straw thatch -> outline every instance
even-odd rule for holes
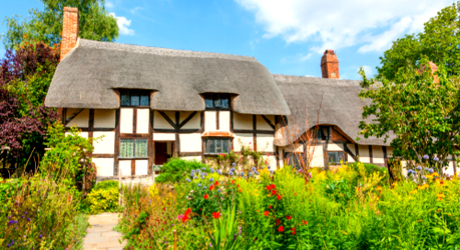
[[[288,119],[288,125],[277,132],[275,143],[278,146],[285,146],[290,144],[311,128],[319,124],[335,125],[346,134],[345,135],[356,143],[370,145],[389,145],[391,138],[385,144],[383,138],[371,137],[367,139],[357,133],[361,132],[358,127],[359,123],[362,119],[362,108],[365,103],[358,95],[361,88],[359,85],[360,81],[352,80],[327,79],[321,78],[280,75],[273,75],[291,110],[291,115]],[[355,141],[358,136],[360,141]]]
[[[283,115],[289,115],[290,111],[288,106],[268,69],[258,62],[255,58],[212,53],[184,51],[113,43],[101,42],[79,39],[78,45],[60,62],[55,73],[46,98],[45,105],[51,107],[110,109],[120,108],[119,98],[114,89],[141,89],[155,91],[151,98],[151,108],[159,110],[198,111],[205,109],[204,101],[200,94],[207,93],[229,93],[237,96],[232,105],[235,112],[250,114]]]

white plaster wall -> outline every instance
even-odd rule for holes
[[[220,111],[219,114],[219,130],[224,131],[230,131],[230,111]]]
[[[172,155],[173,153],[173,142],[169,141],[167,143],[167,154]]]
[[[233,141],[233,147],[235,152],[241,152],[241,147],[243,146],[253,148],[253,134],[236,133],[234,138]]]
[[[276,162],[276,156],[274,155],[269,155],[271,156],[266,156],[262,157],[264,158],[264,163],[268,166],[270,166],[270,170],[275,170],[277,165]]]
[[[92,161],[96,165],[97,169],[97,176],[113,176],[114,174],[113,170],[114,164],[114,159],[112,158],[93,158]]]
[[[284,148],[286,152],[299,152],[303,153],[304,151],[304,145],[299,143],[295,143],[297,144],[292,144],[288,146],[287,146]]]
[[[262,134],[257,134],[257,151],[262,152],[273,152],[275,151],[275,147],[273,143],[274,141],[274,135]]]
[[[87,128],[89,125],[89,109],[84,109],[74,118],[68,123],[67,122],[66,127],[70,127],[75,126],[83,128]],[[74,113],[75,113],[80,109],[76,109],[68,108],[66,114],[67,119],[71,117]]]
[[[148,160],[136,160],[135,163],[135,175],[147,175],[148,173]]]
[[[94,127],[97,128],[115,128],[116,124],[116,110],[96,109],[94,111]]]
[[[183,152],[201,152],[202,150],[202,141],[201,134],[199,133],[192,133],[190,134],[181,134],[179,135],[180,139],[180,151]]]
[[[180,157],[181,159],[186,160],[192,161],[195,160],[201,162],[202,159],[201,156],[187,156],[185,157]]]
[[[323,147],[321,146],[309,146],[307,150],[308,150],[313,153],[311,153],[308,157],[312,157],[312,159],[310,162],[311,166],[314,167],[324,167],[324,160]]]
[[[238,112],[233,112],[233,128],[237,130],[239,129],[244,130],[253,130],[253,115],[244,114],[236,113]]]
[[[87,139],[88,137],[88,132],[81,132],[78,134],[82,137]],[[65,132],[65,134],[66,136],[72,133],[68,132]]]
[[[174,129],[160,114],[158,111],[154,111],[153,114],[154,115],[153,120],[153,125],[154,129]],[[165,112],[168,116],[168,113],[173,113],[171,112]],[[172,121],[176,120],[173,117]]]
[[[199,129],[201,125],[201,114],[202,113],[198,112],[181,128],[184,129]],[[194,112],[180,112],[180,122],[184,121],[189,115],[193,113]]]
[[[284,149],[283,147],[279,147],[278,150],[278,155],[280,156],[279,159],[279,166],[281,169],[284,165],[284,158],[283,149]],[[277,165],[273,166],[276,167],[276,166]]]
[[[329,151],[344,151],[343,144],[329,143],[328,142],[327,149]]]
[[[133,109],[131,108],[121,108],[120,111],[120,133],[133,133]]]
[[[136,133],[141,134],[148,134],[149,132],[149,109],[137,109],[137,116]]]
[[[355,144],[347,144],[348,149],[356,156],[355,148]],[[352,156],[348,154],[348,162],[351,163],[355,162],[355,161],[352,157]]]
[[[156,141],[175,141],[175,134],[173,133],[154,133],[153,136],[153,140]]]
[[[96,154],[114,154],[115,142],[115,132],[111,132],[107,131],[108,132],[93,132],[93,137],[96,138],[102,136],[103,136],[103,138],[98,140],[95,142],[93,142],[94,149],[93,153]]]
[[[447,169],[443,169],[443,173],[445,174],[449,174],[450,176],[454,176],[455,172],[454,173],[454,168],[455,162],[453,161],[449,161],[449,164]],[[450,155],[449,154],[448,159],[452,159],[452,156]]]
[[[257,130],[268,130],[273,131],[274,129],[265,121],[261,115],[257,115],[256,118],[256,122],[257,122],[256,126]],[[270,121],[270,116],[266,116]],[[272,123],[273,124],[274,124],[273,120]],[[271,117],[273,117],[272,115]]]
[[[216,119],[217,119],[216,115],[216,111],[205,111],[204,116],[205,127],[205,131],[216,131]]]
[[[131,160],[119,160],[119,170],[123,171],[122,172],[122,176],[131,176]]]
[[[364,163],[370,163],[369,150],[369,149],[368,145],[359,145],[359,160]]]
[[[384,158],[383,150],[381,146],[372,146],[373,158],[373,163],[378,164],[383,164],[385,163]]]

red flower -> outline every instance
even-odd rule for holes
[[[269,211],[268,210],[264,212],[264,216],[268,216],[269,215]]]
[[[205,194],[204,197],[204,199],[208,199],[209,198],[208,194]]]
[[[305,225],[309,224],[308,223],[307,221],[303,220],[302,219],[302,223]]]
[[[276,190],[272,190],[272,195],[275,195],[277,191]]]
[[[280,224],[280,223],[279,219],[276,219],[276,225]]]
[[[241,193],[242,190],[241,189],[237,190]]]
[[[231,183],[234,184],[235,184],[235,180],[232,180]]]
[[[273,208],[271,207],[273,206],[269,205],[269,209]]]
[[[286,215],[286,219],[289,220],[292,218],[289,214],[287,217]]]
[[[189,207],[184,214],[185,215],[189,215],[191,213],[191,209]]]
[[[279,200],[281,200],[282,196],[281,197],[278,193],[277,198]]]
[[[295,228],[291,228],[292,232],[291,234],[295,235],[296,233],[296,229]]]
[[[219,185],[218,181],[216,181],[214,185],[217,186]]]
[[[211,185],[209,188],[210,192],[211,191],[214,189],[214,185]]]
[[[221,216],[219,212],[213,212],[212,214],[215,219],[219,219],[220,217]]]
[[[278,232],[280,232],[280,233],[284,231],[284,227],[283,226],[279,226],[278,228]]]
[[[267,185],[267,190],[275,189],[275,185],[273,184],[269,184],[271,185]]]

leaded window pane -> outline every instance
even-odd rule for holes
[[[135,142],[135,157],[146,157],[148,156],[147,151],[148,146],[147,145],[147,139],[136,139]]]
[[[140,98],[140,106],[149,106],[149,96],[147,95],[142,95]]]
[[[342,152],[328,152],[328,155],[329,163],[336,164],[340,164],[340,162],[344,160],[344,153]]]
[[[222,101],[222,108],[229,108],[229,99],[227,98],[223,98]]]
[[[207,152],[212,153],[216,153],[215,146],[216,148],[215,144],[216,146],[216,141],[213,139],[208,139],[208,147],[209,151]]]
[[[213,108],[213,102],[212,98],[205,98],[206,109],[207,108]]]
[[[222,99],[221,101],[220,96],[217,96],[214,100],[214,107],[217,108],[221,108],[222,104]]]
[[[130,104],[130,96],[126,94],[122,94],[121,97],[121,105],[124,106],[129,106]]]
[[[120,158],[129,158],[133,157],[134,141],[133,139],[121,139],[120,142]]]
[[[140,102],[140,99],[138,95],[131,95],[131,106],[139,106]]]
[[[221,140],[222,142],[222,153],[227,153],[229,151],[228,148],[229,141],[227,139],[223,139]]]

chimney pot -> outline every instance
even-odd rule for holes
[[[60,61],[69,53],[69,51],[75,47],[78,39],[79,27],[79,19],[78,8],[64,7],[63,12],[63,25],[61,45],[61,52]]]
[[[336,53],[332,50],[326,50],[321,60],[322,77],[324,78],[339,79],[339,65]]]

